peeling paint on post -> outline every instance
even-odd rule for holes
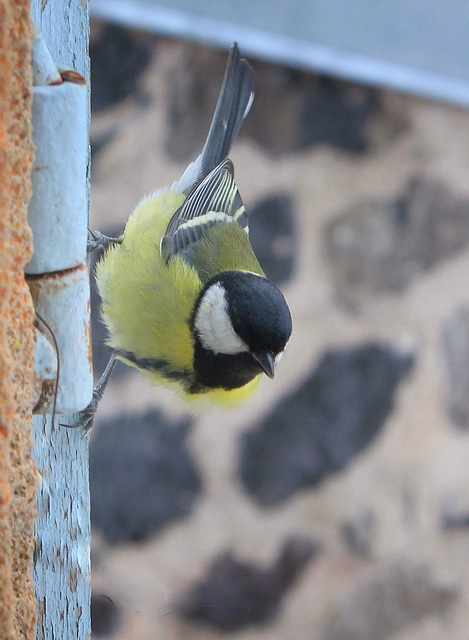
[[[37,550],[34,574],[38,611],[37,639],[85,640],[91,636],[90,619],[90,513],[88,471],[88,441],[80,430],[65,429],[58,423],[72,423],[76,415],[58,415],[53,423],[50,415],[34,415],[34,455],[41,477],[38,499],[39,514],[36,525]],[[41,31],[53,59],[58,66],[73,69],[83,75],[89,87],[89,61],[88,54],[89,14],[87,0],[65,4],[62,0],[32,0],[32,16],[37,29]],[[89,171],[82,178],[86,198],[89,202]],[[88,136],[89,118],[83,135]],[[51,238],[51,245],[58,240]]]

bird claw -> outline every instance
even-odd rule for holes
[[[92,398],[87,407],[79,412],[79,416],[78,420],[71,424],[62,424],[61,426],[68,428],[83,428],[84,432],[83,437],[88,436],[93,428],[94,420],[100,402],[102,398],[107,384],[117,361],[114,352],[110,358],[97,384],[94,388]]]
[[[123,235],[116,237],[110,237],[103,234],[97,230],[93,231],[89,229],[88,231],[87,252],[91,253],[95,251],[103,249],[107,249],[110,245],[114,244],[118,244],[122,243]]]
[[[77,420],[70,424],[65,424],[61,423],[61,426],[72,429],[79,428],[83,428],[83,437],[88,437],[93,429],[94,421],[101,396],[95,392],[93,392],[92,400],[86,408],[79,412]]]

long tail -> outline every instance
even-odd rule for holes
[[[245,59],[241,58],[238,46],[235,42],[231,47],[224,78],[218,101],[204,148],[201,155],[202,175],[205,176],[223,161],[229,153],[241,126],[250,109],[254,97],[253,86],[253,74],[252,69]]]
[[[246,60],[241,58],[238,47],[235,42],[231,48],[226,67],[224,79],[211,125],[203,151],[195,161],[189,164],[181,178],[172,185],[173,188],[188,195],[201,181],[227,157],[235,140],[241,126],[250,109],[254,97],[253,86],[253,72]]]

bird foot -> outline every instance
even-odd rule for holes
[[[123,235],[116,237],[111,237],[107,236],[96,230],[92,231],[89,228],[88,232],[87,251],[89,253],[99,250],[103,249],[107,249],[110,245],[114,244],[118,244],[122,243]]]

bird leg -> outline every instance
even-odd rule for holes
[[[88,406],[83,410],[79,412],[79,417],[77,421],[71,424],[62,424],[62,426],[69,428],[77,428],[82,427],[84,430],[84,436],[88,435],[92,429],[95,416],[106,387],[113,370],[117,362],[116,356],[113,352],[96,386],[94,387],[92,399]]]

